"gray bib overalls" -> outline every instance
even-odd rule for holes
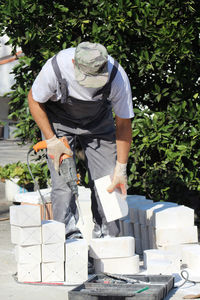
[[[44,104],[50,122],[55,133],[58,138],[66,136],[72,151],[75,149],[75,142],[78,137],[85,154],[89,177],[89,184],[91,191],[91,197],[92,203],[91,207],[93,216],[93,220],[95,224],[93,234],[93,238],[108,236],[117,236],[119,232],[119,228],[118,221],[107,223],[94,183],[94,180],[103,176],[113,173],[116,161],[116,148],[115,127],[112,112],[111,102],[108,99],[111,88],[111,84],[116,74],[118,66],[116,61],[111,72],[109,82],[92,97],[98,97],[96,101],[85,101],[73,98],[68,95],[67,82],[62,77],[56,59],[55,55],[52,60],[52,65],[60,86],[62,96],[61,101],[54,102],[50,100]],[[53,166],[51,159],[48,159],[48,165],[51,173],[52,185],[52,195],[51,195],[54,219],[61,222],[65,223],[66,231],[66,236],[70,238],[80,237],[80,232],[76,225],[78,221],[78,212],[74,198],[70,190],[62,177],[58,175]]]

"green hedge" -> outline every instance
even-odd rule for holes
[[[25,56],[19,60],[20,64],[14,70],[16,81],[10,104],[11,112],[10,117],[18,119],[18,135],[23,140],[30,139],[35,142],[40,137],[37,128],[30,115],[27,104],[27,93],[36,75],[46,60],[61,49],[77,45],[79,42],[88,40],[104,44],[107,48],[109,53],[122,64],[130,79],[133,95],[133,102],[136,116],[133,120],[133,143],[129,158],[129,193],[140,193],[156,200],[170,200],[185,204],[194,190],[195,197],[199,199],[200,184],[199,133],[199,118],[200,46],[199,36],[200,32],[200,0],[160,0],[138,1],[125,0],[105,1],[99,0],[49,1],[45,2],[40,0],[11,0],[7,2],[0,0],[0,34],[7,33],[14,52],[17,45],[21,46]]]

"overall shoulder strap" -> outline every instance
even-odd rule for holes
[[[57,55],[55,55],[52,59],[51,64],[52,62],[52,66],[58,81],[61,93],[61,103],[66,103],[66,100],[68,96],[68,90],[67,83],[66,79],[63,79],[61,74],[60,69],[57,62]]]
[[[93,97],[97,96],[98,95],[103,94],[103,98],[106,99],[109,97],[111,89],[111,85],[117,73],[119,64],[118,63],[115,59],[114,61],[114,64],[112,69],[108,83],[105,84],[101,89],[97,91]]]

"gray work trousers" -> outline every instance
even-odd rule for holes
[[[63,136],[67,137],[70,147],[74,152],[76,139],[78,138],[85,153],[86,160],[86,164],[88,168],[89,180],[89,184],[91,191],[91,206],[94,224],[93,237],[97,238],[109,236],[114,237],[118,235],[119,231],[119,221],[107,222],[102,208],[96,188],[94,184],[94,180],[109,174],[113,173],[116,161],[116,148],[115,133],[112,132],[103,136],[88,134],[77,134],[69,133],[69,127],[55,123],[52,125],[58,138]],[[50,158],[48,158],[48,165],[50,170],[52,183],[52,193],[51,197],[52,203],[54,220],[65,223],[66,231],[66,236],[70,238],[75,238],[80,236],[80,232],[76,225],[79,217],[78,210],[73,196],[63,177],[56,172]]]

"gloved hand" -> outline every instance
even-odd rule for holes
[[[59,161],[62,154],[66,154],[70,156],[74,155],[72,154],[74,153],[70,150],[72,149],[67,148],[63,142],[56,137],[56,135],[55,135],[51,138],[46,140],[47,148],[47,153],[52,160],[53,158],[53,163],[56,171],[60,170],[59,169]]]
[[[112,181],[111,185],[107,188],[108,193],[109,192],[113,192],[115,188],[120,188],[123,195],[126,195],[127,193],[127,177],[126,170],[127,164],[125,164],[119,163],[117,160],[116,164]]]

